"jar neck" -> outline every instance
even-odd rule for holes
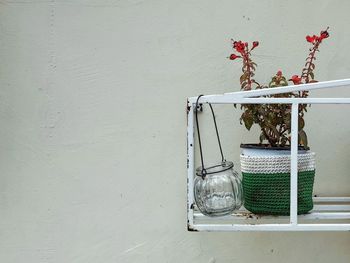
[[[205,176],[210,175],[219,174],[225,171],[229,170],[233,168],[233,163],[231,162],[225,161],[221,163],[220,164],[208,167],[206,167],[203,169],[202,167],[198,167],[196,170],[196,175],[201,176]]]

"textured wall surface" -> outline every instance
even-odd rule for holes
[[[350,233],[191,233],[186,231],[186,97],[234,91],[238,90],[239,65],[226,59],[231,52],[230,39],[259,40],[261,44],[254,54],[258,64],[257,79],[264,83],[280,68],[287,75],[300,74],[307,52],[306,34],[317,32],[329,25],[331,35],[318,55],[316,77],[319,81],[350,77],[349,1],[259,1],[91,0],[32,0],[12,1],[0,0],[0,263],[58,263],[67,262],[98,263],[121,262],[184,263],[209,262],[350,262]],[[315,194],[350,194],[350,147],[348,113],[349,107],[312,106],[308,114],[307,130],[312,149],[317,152],[318,163]],[[238,163],[240,142],[256,142],[256,134],[247,132],[238,124],[239,110],[226,106],[218,109],[218,121],[227,158]],[[207,140],[205,147],[208,162],[218,158],[214,140]],[[334,91],[314,92],[319,96],[349,96],[350,92],[345,88]],[[213,129],[205,129],[203,136],[213,138]]]

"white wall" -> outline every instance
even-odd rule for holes
[[[160,262],[350,262],[350,233],[191,233],[186,231],[186,124],[185,103],[188,96],[234,91],[238,89],[239,65],[225,59],[231,53],[230,38],[261,41],[255,57],[259,67],[256,78],[266,82],[280,68],[289,76],[300,72],[307,52],[306,34],[315,33],[329,25],[331,36],[321,48],[316,76],[320,81],[350,77],[350,52],[349,15],[350,1],[199,1],[143,0],[11,1],[1,0],[0,7],[0,262],[9,263],[69,262],[98,263],[121,262]],[[318,165],[315,192],[321,194],[350,193],[349,130],[348,113],[337,108],[313,106],[309,111],[307,128],[311,147],[318,153]],[[222,132],[224,147],[229,159],[238,161],[239,143],[256,141],[256,134],[248,134],[238,123],[239,111],[227,108],[218,110],[218,122]],[[208,161],[215,161],[217,151],[213,141],[209,140],[205,148]],[[342,89],[336,93],[323,91],[320,95],[349,96],[349,91]],[[209,128],[203,136],[214,135]]]

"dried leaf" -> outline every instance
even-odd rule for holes
[[[299,143],[305,147],[309,146],[308,145],[308,141],[307,136],[304,130],[300,130],[299,133]]]
[[[300,131],[304,128],[305,124],[305,122],[303,118],[299,116],[298,121],[298,130]]]
[[[243,83],[248,77],[248,73],[246,72],[242,75],[241,75],[240,79],[240,83]]]

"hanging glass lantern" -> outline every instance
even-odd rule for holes
[[[237,173],[233,169],[233,163],[225,161],[222,164],[206,168],[206,173],[204,179],[202,176],[202,167],[197,168],[196,173],[197,176],[194,182],[194,197],[198,208],[204,215],[213,216],[221,216],[229,214],[241,207],[243,198],[241,181]]]
[[[196,169],[196,177],[194,181],[194,197],[197,207],[204,215],[211,216],[221,216],[230,214],[241,207],[243,202],[243,192],[241,180],[237,172],[233,170],[233,163],[225,160],[222,149],[218,131],[214,112],[210,103],[209,105],[212,113],[219,147],[221,155],[221,163],[217,165],[206,167],[204,165],[201,142],[198,120],[197,111],[195,116],[196,120],[201,162],[202,165]],[[198,100],[202,95],[197,98],[196,109],[198,109]]]

